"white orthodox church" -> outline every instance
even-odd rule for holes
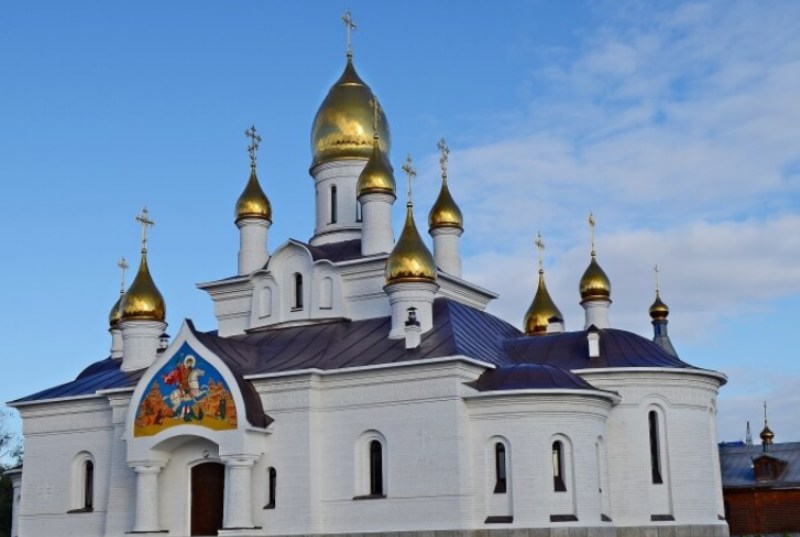
[[[187,319],[170,342],[165,335],[165,302],[149,272],[146,246],[147,212],[138,217],[145,231],[139,273],[110,311],[111,356],[88,365],[74,380],[9,403],[22,415],[25,445],[24,467],[11,473],[15,486],[14,537],[185,536],[391,535],[395,536],[726,537],[715,422],[717,393],[726,376],[681,362],[667,337],[667,308],[657,295],[651,310],[655,335],[647,338],[610,326],[611,286],[593,249],[576,297],[585,311],[585,326],[570,332],[546,288],[543,269],[522,330],[484,311],[495,294],[463,279],[459,242],[466,225],[447,184],[447,148],[442,142],[442,189],[427,218],[433,254],[420,236],[409,192],[404,226],[396,241],[390,217],[398,196],[390,154],[390,127],[370,87],[359,78],[349,52],[344,71],[319,108],[310,133],[316,210],[315,232],[308,242],[290,239],[277,246],[269,233],[273,214],[256,174],[257,134],[250,129],[251,175],[234,209],[240,236],[238,274],[198,285],[213,301],[218,327],[210,332],[199,331]],[[409,159],[402,171],[414,175]]]

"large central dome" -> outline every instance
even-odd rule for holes
[[[339,80],[332,86],[317,113],[314,120],[311,134],[312,168],[326,162],[348,158],[362,158],[366,160],[371,156],[373,144],[373,112],[371,102],[375,97],[371,89],[360,79],[352,63],[352,59],[348,57],[345,69]],[[378,130],[381,151],[388,157],[390,146],[390,130],[382,108],[379,113]]]

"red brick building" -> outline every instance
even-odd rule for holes
[[[748,445],[741,443],[720,445],[720,455],[725,513],[732,535],[757,535],[795,533],[800,531],[800,442],[771,444],[772,436],[762,434],[763,445]]]

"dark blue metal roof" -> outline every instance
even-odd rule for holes
[[[719,446],[720,461],[723,487],[728,488],[769,487],[775,488],[792,487],[800,487],[800,442],[773,444],[766,453],[761,445],[749,445],[723,444]],[[753,460],[765,455],[775,458],[787,464],[775,480],[762,480],[756,481],[753,468]]]
[[[189,324],[197,338],[227,364],[239,381],[240,388],[247,398],[257,397],[250,384],[242,378],[249,375],[315,369],[328,370],[408,362],[459,355],[478,360],[500,367],[527,364],[548,367],[508,368],[486,377],[485,385],[514,387],[591,388],[588,384],[568,372],[577,369],[630,367],[695,368],[666,352],[650,340],[629,332],[613,329],[599,330],[600,356],[589,358],[587,331],[570,332],[532,337],[525,336],[514,326],[486,312],[440,297],[433,304],[433,328],[423,335],[419,348],[407,350],[403,339],[388,339],[392,318],[386,317],[354,321],[343,319],[316,322],[301,326],[285,327],[270,327],[231,337],[221,337],[215,332],[198,332]],[[141,376],[142,371],[126,373],[119,370],[119,361],[108,358],[89,366],[75,380],[18,400],[22,402],[91,394],[98,390],[134,386]]]
[[[531,364],[526,363],[522,364],[506,365],[485,371],[474,383],[474,387],[481,392],[485,391],[539,389],[567,389],[596,390],[594,386],[567,370],[550,365]]]

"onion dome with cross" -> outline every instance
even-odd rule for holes
[[[131,320],[148,320],[164,322],[166,316],[166,307],[164,299],[154,282],[150,273],[147,261],[147,228],[153,226],[154,222],[150,220],[146,206],[140,215],[135,218],[142,226],[142,244],[141,259],[139,269],[131,285],[121,300],[120,307],[121,315],[120,322]]]
[[[262,139],[257,133],[254,125],[251,128],[245,131],[245,135],[251,139],[251,143],[248,148],[251,162],[251,169],[249,178],[244,190],[237,201],[236,208],[236,221],[247,218],[251,218],[272,221],[272,210],[270,202],[259,183],[256,172],[256,161],[259,144]]]
[[[441,139],[437,145],[440,151],[440,162],[442,181],[440,192],[430,211],[428,221],[430,230],[448,227],[459,229],[463,231],[464,222],[462,213],[449,191],[447,180],[447,163],[450,150],[444,139]]]

